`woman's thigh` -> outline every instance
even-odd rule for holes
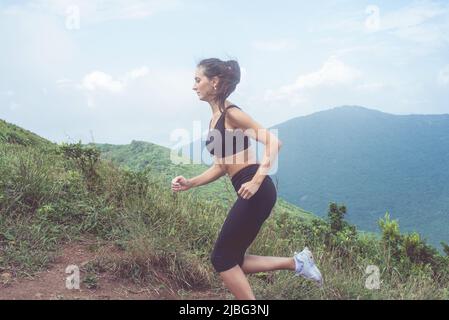
[[[216,247],[222,250],[228,250],[238,255],[243,254],[256,237],[261,227],[270,214],[273,206],[273,194],[270,201],[267,201],[267,196],[266,184],[257,198],[256,195],[249,199],[244,199],[239,197],[229,211],[217,240]],[[267,191],[272,194],[272,189]],[[259,198],[263,195],[263,199]]]

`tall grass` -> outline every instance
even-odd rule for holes
[[[86,237],[95,238],[101,246],[110,248],[88,267],[97,272],[108,270],[118,277],[131,279],[143,285],[160,284],[173,290],[219,290],[222,283],[213,271],[209,257],[219,231],[229,209],[229,204],[237,198],[232,188],[221,191],[227,200],[208,201],[190,192],[172,194],[168,177],[149,167],[139,173],[122,169],[109,162],[99,160],[95,150],[86,150],[79,145],[38,147],[15,144],[0,143],[0,271],[6,270],[20,276],[33,273],[48,265],[64,244]],[[332,203],[328,220],[308,219],[293,216],[288,206],[277,204],[248,253],[273,256],[290,256],[307,245],[311,248],[325,279],[325,287],[320,289],[310,282],[294,276],[290,270],[250,275],[257,298],[284,299],[449,299],[448,259],[431,250],[420,238],[413,235],[401,235],[395,222],[385,218],[381,224],[382,238],[358,233],[355,228],[344,221],[342,208]],[[365,272],[367,265],[376,265],[380,272],[380,289],[368,290],[364,284],[368,276]]]

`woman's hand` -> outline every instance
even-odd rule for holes
[[[185,191],[189,190],[192,186],[191,182],[187,179],[182,176],[176,176],[172,181],[172,186],[171,184],[172,191],[176,192],[181,191]]]
[[[240,196],[244,199],[248,199],[252,197],[258,190],[261,184],[253,181],[249,181],[241,185],[240,190],[239,188],[238,195]]]

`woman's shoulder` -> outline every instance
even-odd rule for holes
[[[225,108],[223,114],[224,112],[225,117],[230,117],[228,116],[235,117],[236,115],[237,114],[243,112],[241,107],[238,106],[234,104],[231,104],[226,107]]]
[[[234,104],[232,104],[228,105],[225,109],[225,113],[229,113],[242,112],[242,108]]]
[[[250,116],[238,106],[235,106],[238,108],[230,108],[230,106],[229,105],[229,110],[226,111],[227,115],[226,117],[228,122],[232,127],[237,128],[241,127],[242,125],[246,125],[248,122],[252,120]]]

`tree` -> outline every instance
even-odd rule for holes
[[[343,206],[339,206],[335,203],[330,203],[328,214],[328,217],[332,234],[336,234],[338,232],[343,230],[344,224],[344,216],[346,213],[346,206],[342,205]]]

